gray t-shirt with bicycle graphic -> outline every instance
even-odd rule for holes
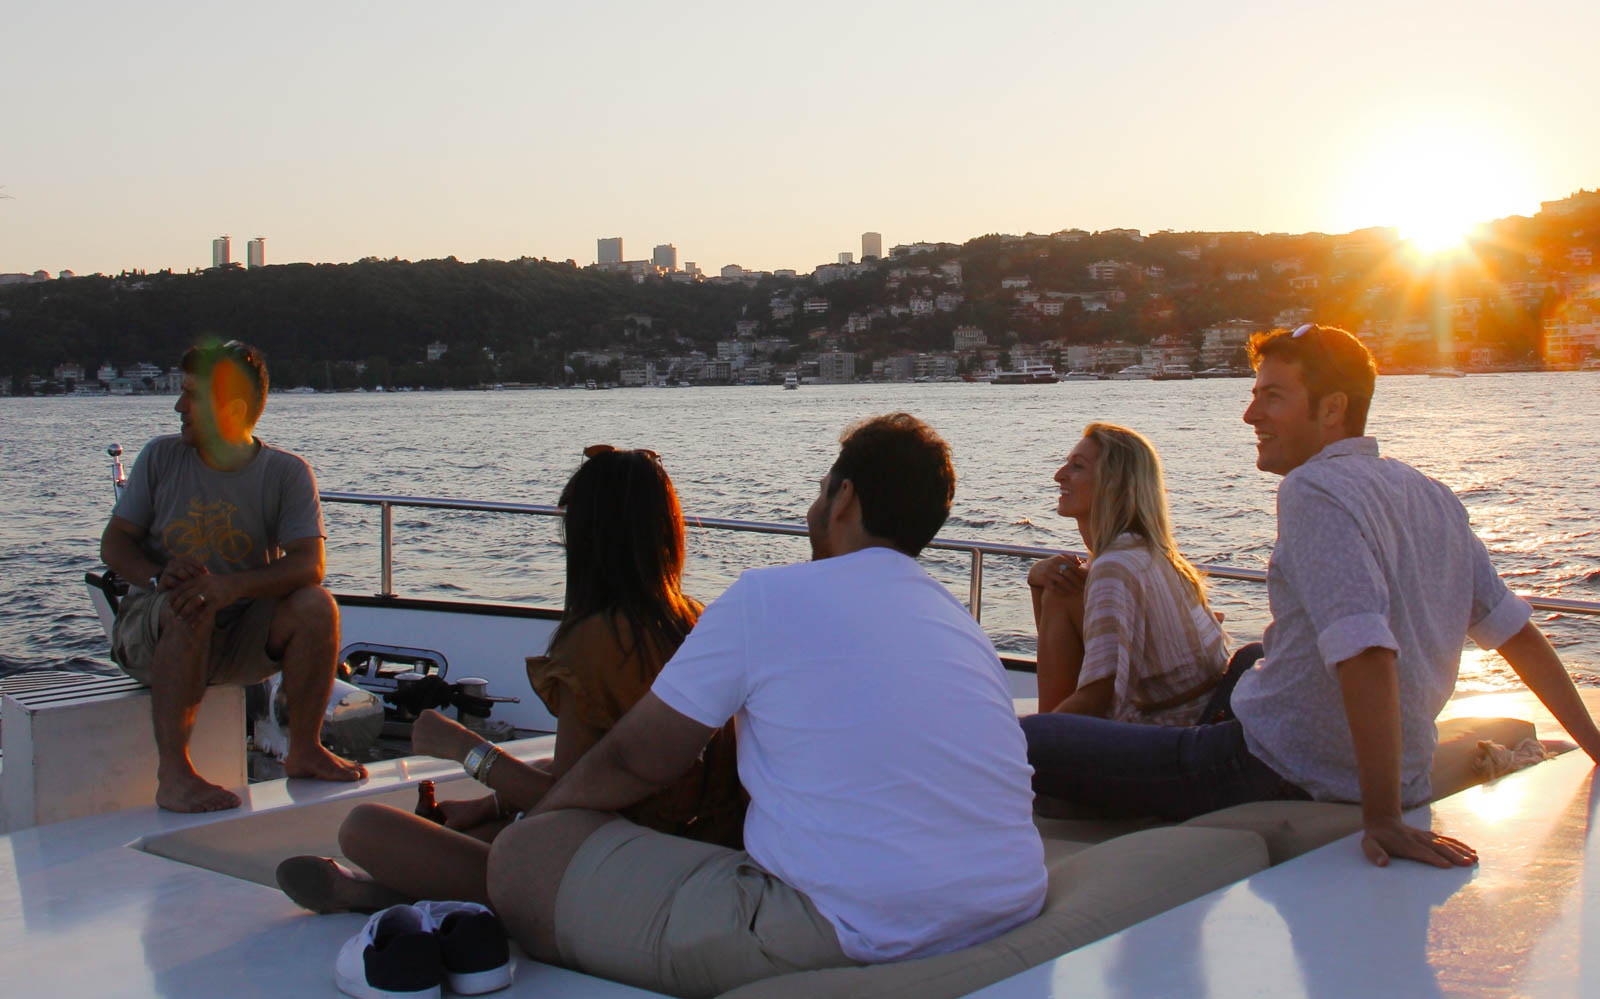
[[[163,563],[176,556],[188,556],[205,564],[211,573],[227,573],[262,567],[277,558],[283,546],[304,538],[325,536],[314,476],[309,464],[295,454],[263,443],[257,455],[245,467],[229,473],[210,468],[177,434],[154,438],[139,454],[125,490],[112,513],[147,530],[144,546],[151,558]]]

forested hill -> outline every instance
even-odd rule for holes
[[[646,350],[658,339],[665,348],[680,335],[701,345],[730,336],[745,306],[771,297],[739,284],[689,285],[657,280],[636,284],[630,278],[547,261],[369,261],[357,263],[213,269],[191,274],[158,273],[79,277],[0,289],[0,375],[46,374],[63,361],[81,364],[91,375],[97,364],[145,361],[169,367],[187,345],[205,336],[241,339],[259,346],[270,359],[275,385],[323,384],[328,363],[356,361],[389,371],[377,381],[421,385],[550,380],[568,353],[622,341]],[[445,342],[450,350],[434,364],[423,364],[428,343]],[[632,316],[650,316],[649,328],[640,328]]]
[[[385,260],[64,278],[0,286],[0,389],[38,378],[44,392],[57,365],[78,364],[91,383],[100,364],[172,366],[186,346],[205,336],[242,339],[262,347],[279,387],[455,386],[615,377],[619,367],[653,362],[660,373],[691,370],[695,357],[717,359],[719,342],[741,337],[769,365],[793,366],[824,351],[853,353],[858,364],[914,352],[953,353],[968,367],[1019,344],[1051,354],[1074,344],[1202,342],[1206,328],[1240,319],[1256,328],[1315,320],[1363,331],[1387,365],[1437,365],[1437,334],[1444,323],[1456,351],[1483,348],[1499,362],[1537,361],[1550,324],[1586,329],[1600,310],[1600,192],[1582,192],[1533,218],[1512,217],[1484,227],[1468,253],[1435,259],[1419,258],[1389,229],[1370,229],[1340,235],[1105,231],[983,236],[964,243],[899,246],[890,259],[866,265],[826,266],[802,278],[758,275],[691,283],[681,274],[633,279],[623,274],[528,258],[513,261]],[[430,343],[448,348],[437,360],[427,361]],[[687,377],[730,378],[725,371]]]

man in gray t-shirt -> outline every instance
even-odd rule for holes
[[[100,543],[102,560],[131,586],[120,605],[112,637],[112,655],[125,672],[150,686],[158,759],[156,804],[172,811],[199,812],[238,807],[239,796],[202,778],[187,752],[197,710],[207,684],[249,684],[281,671],[289,704],[290,746],[285,763],[287,776],[340,781],[361,780],[365,768],[330,753],[318,741],[335,670],[338,644],[338,608],[321,583],[324,571],[323,527],[314,476],[304,459],[261,442],[252,432],[266,400],[269,377],[258,351],[238,342],[193,347],[182,357],[183,385],[175,410],[180,416],[180,434],[155,438],[141,452]]]

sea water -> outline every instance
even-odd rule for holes
[[[661,454],[689,515],[799,523],[836,451],[839,432],[862,416],[904,409],[930,422],[951,444],[960,484],[944,537],[1081,550],[1074,522],[1056,517],[1053,473],[1089,420],[1118,422],[1147,434],[1163,455],[1178,544],[1196,562],[1264,569],[1274,544],[1276,477],[1254,469],[1254,434],[1240,419],[1251,385],[1247,378],[1180,382],[1109,381],[1014,387],[958,383],[769,387],[274,395],[256,431],[264,440],[294,450],[313,463],[321,490],[553,504],[588,444],[651,448]],[[1444,379],[1398,376],[1379,379],[1369,428],[1386,454],[1409,462],[1456,489],[1506,580],[1518,591],[1600,602],[1600,373],[1526,373]],[[0,673],[31,668],[111,669],[100,629],[83,591],[83,572],[98,567],[98,539],[113,500],[106,446],[119,441],[128,470],[145,441],[178,428],[171,397],[0,399],[0,581]],[[486,599],[560,607],[563,575],[560,524],[552,518],[399,508],[395,513],[394,589],[403,596]],[[807,558],[805,539],[690,530],[686,587],[709,602],[745,568]],[[372,593],[380,589],[378,514],[371,507],[327,506],[329,584],[339,592]],[[1031,654],[1033,631],[1023,561],[990,556],[984,563],[983,624],[1002,651]],[[1600,684],[1600,618],[1538,614],[1579,681]],[[1268,616],[1262,584],[1214,582],[1212,598],[1236,641],[1258,638]],[[1516,681],[1499,657],[1470,650],[1463,660],[1462,691],[1501,689]],[[969,557],[930,551],[924,562],[965,601]]]

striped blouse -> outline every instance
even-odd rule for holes
[[[1114,676],[1114,693],[1108,716],[1115,720],[1150,724],[1187,725],[1197,724],[1210,691],[1227,667],[1228,643],[1220,624],[1166,558],[1151,549],[1136,535],[1124,534],[1091,561],[1086,584],[1084,616],[1084,658],[1078,685]]]

